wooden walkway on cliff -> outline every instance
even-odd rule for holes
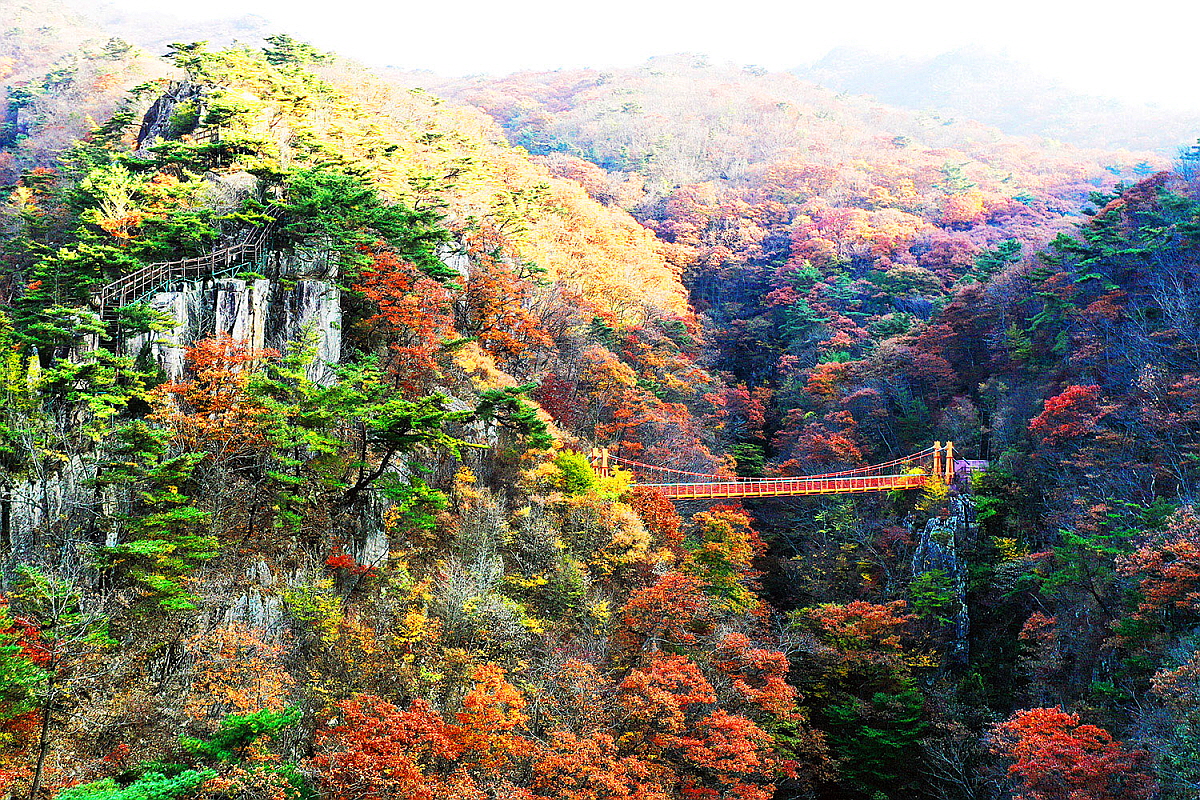
[[[755,498],[842,494],[918,489],[925,487],[934,475],[947,485],[954,483],[956,473],[984,468],[987,462],[955,460],[953,442],[937,443],[919,452],[883,463],[846,470],[809,476],[754,479],[739,479],[693,472],[616,457],[604,449],[593,450],[589,459],[600,475],[606,476],[614,466],[635,473],[634,485],[654,489],[673,500]]]
[[[200,279],[233,274],[238,268],[260,265],[267,252],[267,246],[273,225],[269,224],[254,229],[242,240],[196,257],[151,264],[121,277],[103,287],[92,296],[92,303],[103,321],[113,321],[117,308],[144,300],[170,282],[177,280]]]

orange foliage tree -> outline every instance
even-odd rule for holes
[[[658,543],[676,550],[681,549],[682,537],[680,530],[682,521],[672,502],[656,489],[636,485],[631,493],[629,503],[649,530],[656,535]]]
[[[1045,400],[1044,411],[1029,422],[1029,430],[1040,437],[1044,443],[1054,445],[1070,439],[1076,439],[1095,430],[1098,422],[1106,412],[1100,401],[1100,387],[1096,385],[1072,385],[1058,395]]]
[[[279,358],[277,351],[254,348],[247,342],[222,333],[199,341],[185,349],[184,358],[190,379],[162,384],[153,393],[151,399],[155,409],[153,417],[173,431],[176,440],[189,450],[204,452],[221,461],[257,453],[268,445],[265,433],[267,409],[248,392],[249,383],[256,368],[266,360]]]
[[[1151,541],[1116,562],[1118,573],[1135,580],[1140,597],[1132,618],[1140,623],[1166,625],[1187,620],[1194,620],[1200,613],[1200,521],[1190,506],[1179,510],[1172,515],[1164,531]]]
[[[489,226],[484,230],[466,238],[472,265],[461,297],[466,309],[460,315],[459,330],[466,334],[477,335],[480,343],[487,351],[500,358],[516,358],[532,348],[549,348],[553,340],[533,310],[534,284],[522,279],[501,257],[504,238]]]
[[[382,800],[386,798],[405,797],[415,800],[482,800],[484,796],[464,770],[448,768],[460,754],[449,725],[422,700],[415,700],[409,709],[402,709],[375,696],[364,695],[338,703],[331,726],[317,730],[315,763],[323,790],[334,800]]]
[[[386,250],[368,252],[370,264],[362,270],[353,290],[362,294],[375,308],[375,312],[361,323],[371,345],[386,345],[389,355],[386,365],[400,386],[415,391],[425,388],[439,373],[437,356],[444,342],[454,336],[452,297],[447,287],[427,276],[413,264]]]
[[[778,765],[773,752],[771,737],[750,719],[715,708],[717,698],[712,686],[694,663],[679,655],[658,655],[646,666],[632,671],[622,683],[618,702],[625,716],[633,752],[653,762],[665,765],[674,773],[673,791],[690,800],[716,800],[720,798],[738,798],[742,800],[768,800],[774,793],[773,779]]]
[[[621,609],[618,626],[614,636],[614,645],[619,653],[628,658],[635,658],[641,653],[652,652],[663,648],[694,645],[711,631],[715,619],[710,602],[700,582],[691,575],[676,571],[663,575],[654,585],[632,592]]]
[[[1079,717],[1056,707],[1020,711],[1007,721],[996,726],[991,747],[993,752],[1013,762],[1007,771],[1016,783],[1016,795],[1023,800],[1063,800],[1067,798],[1087,798],[1091,800],[1143,800],[1154,796],[1158,787],[1149,772],[1149,755],[1143,750],[1129,750],[1102,728],[1088,724],[1081,724]]]
[[[282,666],[283,644],[267,641],[262,630],[239,623],[231,623],[191,636],[189,643],[196,658],[190,698],[184,712],[194,719],[218,719],[226,713],[246,714],[262,710],[282,711],[285,707],[287,694],[296,681]]]
[[[549,746],[533,766],[533,789],[536,796],[561,800],[669,800],[672,796],[664,786],[664,770],[662,766],[636,756],[622,755],[613,735],[602,731],[595,731],[583,737],[562,729],[551,732]]]
[[[417,800],[482,800],[494,796],[529,796],[510,782],[515,760],[528,754],[531,744],[521,731],[527,719],[524,696],[505,680],[503,671],[492,664],[475,671],[475,685],[463,699],[463,707],[452,724],[421,699],[414,700],[408,709],[402,709],[378,697],[363,695],[337,703],[329,726],[317,730],[315,763],[323,789],[335,800],[379,800],[401,797]]]
[[[729,633],[719,642],[714,658],[714,665],[730,682],[733,693],[740,704],[756,707],[762,711],[781,716],[787,716],[795,711],[797,690],[786,681],[790,665],[785,655],[779,651],[754,646],[749,637],[741,633]]]

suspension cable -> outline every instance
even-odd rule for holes
[[[646,463],[609,454],[609,460],[633,467],[667,473],[703,478],[713,482],[741,482],[756,480],[770,481],[779,480],[813,480],[848,477],[860,477],[868,473],[896,466],[905,465],[934,454],[935,448],[930,446],[919,452],[877,464],[862,466],[840,471],[806,476],[782,476],[771,478],[751,479],[723,477],[715,474],[701,473]]]

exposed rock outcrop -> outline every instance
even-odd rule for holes
[[[340,290],[332,281],[324,279],[283,280],[222,278],[199,281],[180,281],[151,296],[148,301],[152,307],[168,316],[176,324],[172,331],[146,334],[130,339],[124,347],[126,355],[151,357],[171,380],[183,377],[183,348],[200,338],[219,333],[247,341],[255,348],[271,348],[282,351],[311,335],[316,348],[316,357],[309,369],[309,378],[325,384],[333,379],[333,367],[339,362],[341,353],[341,315]]]
[[[180,134],[190,132],[196,128],[203,105],[203,89],[188,81],[172,83],[164,93],[150,107],[145,114],[138,134],[136,155],[147,155],[146,148],[161,140],[178,139]],[[187,114],[178,113],[185,109]]]
[[[959,555],[967,539],[974,516],[974,507],[969,497],[953,496],[947,500],[949,513],[944,517],[935,517],[929,520],[917,534],[917,542],[911,562],[913,576],[932,574],[939,576],[939,584],[949,589],[951,593],[941,611],[941,616],[947,620],[949,646],[947,651],[948,667],[965,664],[968,657],[968,638],[970,622],[966,600],[966,566]]]

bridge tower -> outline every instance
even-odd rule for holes
[[[944,444],[935,440],[933,448],[933,466],[931,473],[937,476],[948,486],[953,484],[955,477],[954,446],[950,440]]]
[[[593,448],[589,455],[589,460],[598,477],[605,478],[609,477],[609,451],[607,447],[602,448]]]

